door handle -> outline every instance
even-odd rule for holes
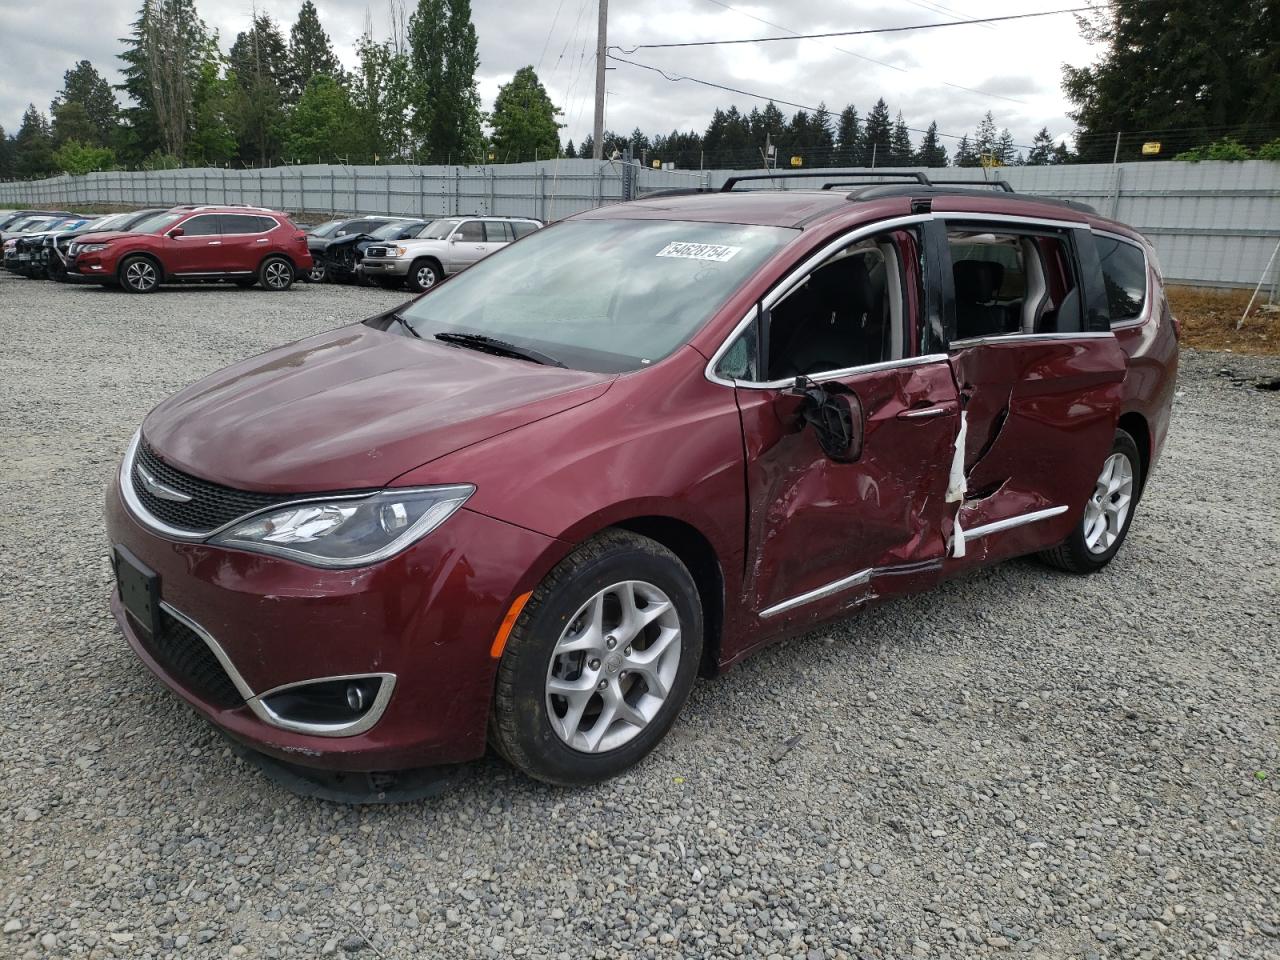
[[[926,420],[949,414],[952,410],[951,405],[936,405],[927,407],[905,410],[897,413],[897,419],[904,420]]]
[[[207,245],[221,245],[221,241],[209,241]]]
[[[257,243],[267,243],[269,242],[269,238],[261,238],[254,241]]]

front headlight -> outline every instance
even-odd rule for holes
[[[78,245],[77,253],[86,253],[99,251],[107,248],[108,244],[106,243],[91,243],[87,244]]]
[[[399,257],[404,257],[408,251],[406,247],[402,246],[397,246],[393,248],[393,256],[398,258]]]
[[[259,514],[209,539],[212,544],[275,555],[326,568],[362,567],[389,558],[431,532],[462,506],[476,488],[469,484],[383,491],[372,495],[297,503]]]

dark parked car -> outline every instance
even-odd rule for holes
[[[69,229],[90,221],[88,217],[73,215],[42,215],[15,220],[3,235],[2,246],[4,267],[12,272],[26,274],[35,255],[33,251],[46,235],[56,231]]]
[[[105,286],[119,286],[132,293],[151,293],[164,283],[232,281],[245,288],[259,282],[265,290],[287,291],[297,275],[312,267],[304,236],[283,213],[262,208],[201,206],[173,208],[136,224],[132,230],[86,234],[70,245],[67,270],[96,280]]]
[[[836,190],[740,191],[661,197],[603,207],[536,231],[396,310],[245,360],[182,391],[153,409],[131,441],[105,505],[118,582],[111,608],[136,655],[186,702],[233,737],[284,762],[345,771],[386,771],[479,758],[488,742],[525,773],[562,785],[600,781],[639,761],[670,729],[697,676],[725,669],[768,643],[988,564],[1029,553],[1079,574],[1102,570],[1120,548],[1167,435],[1179,348],[1153,249],[1136,231],[1075,204],[935,186],[921,182]]]
[[[68,217],[74,215],[66,211],[21,210],[6,212],[0,219],[0,237],[7,231],[13,231],[17,222],[31,219],[35,217]]]
[[[45,263],[44,246],[50,238],[63,234],[69,233],[96,222],[103,218],[73,217],[56,221],[38,232],[25,233],[14,238],[13,248],[14,260],[11,265],[6,255],[6,267],[26,277],[36,279],[45,277]]]
[[[308,235],[308,246],[313,258],[313,267],[308,276],[310,282],[351,282],[357,279],[356,268],[360,254],[356,246],[359,242],[373,239],[375,232],[387,228],[394,230],[401,225],[421,229],[428,221],[392,216],[367,216],[324,225]]]

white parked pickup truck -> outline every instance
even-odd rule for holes
[[[387,287],[402,283],[415,292],[424,291],[446,277],[462,270],[506,245],[540,228],[543,223],[530,218],[493,217],[450,217],[436,220],[416,238],[372,245],[365,250],[363,259],[357,267],[358,273]]]

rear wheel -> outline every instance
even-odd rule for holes
[[[419,260],[412,264],[407,276],[407,283],[410,289],[416,292],[421,292],[429,289],[442,279],[439,265],[430,260]]]
[[[286,291],[291,287],[294,281],[294,270],[292,264],[283,257],[270,257],[261,264],[258,273],[258,281],[264,289],[272,291]]]
[[[317,262],[313,262],[313,265],[308,273],[307,278],[309,282],[316,283],[323,283],[327,278],[327,270],[324,264]]]
[[[1092,573],[1107,565],[1117,553],[1127,534],[1142,484],[1140,455],[1134,440],[1127,431],[1117,430],[1111,451],[1105,459],[1094,487],[1085,506],[1081,521],[1066,540],[1057,546],[1040,554],[1041,559],[1053,566],[1073,573]]]
[[[534,778],[561,785],[596,783],[617,775],[641,760],[667,733],[692,689],[701,655],[703,627],[701,601],[689,572],[674,554],[654,541],[624,531],[611,531],[586,543],[558,565],[535,590],[520,615],[502,654],[493,704],[491,731],[496,748],[515,766]]]
[[[158,265],[147,256],[132,256],[126,258],[119,267],[118,276],[120,284],[126,291],[138,294],[150,293],[157,289],[160,281],[160,271]]]

